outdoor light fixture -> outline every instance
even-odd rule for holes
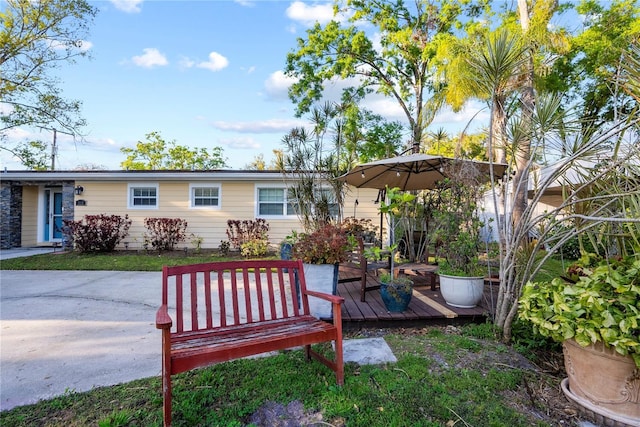
[[[398,170],[396,173],[397,177],[400,177],[400,173]]]
[[[361,173],[361,177],[364,179],[365,178],[365,174],[363,170]]]
[[[82,186],[76,186],[74,190],[75,194],[77,195],[81,195],[83,193],[84,189]]]

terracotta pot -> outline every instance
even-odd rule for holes
[[[619,425],[640,426],[640,370],[636,366],[631,356],[625,356],[621,355],[611,348],[599,343],[586,347],[582,347],[573,340],[565,340],[563,344],[565,366],[568,376],[568,381],[563,381],[563,390],[568,398],[592,412],[613,421],[604,425]]]

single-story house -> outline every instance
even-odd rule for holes
[[[221,170],[209,171],[8,171],[0,172],[1,228],[1,248],[60,245],[63,237],[61,230],[63,220],[80,220],[86,215],[102,214],[128,216],[132,221],[128,236],[121,245],[133,249],[142,247],[145,230],[144,218],[160,217],[185,219],[188,223],[187,232],[188,237],[181,247],[191,247],[194,238],[202,238],[202,248],[218,248],[221,241],[227,241],[227,219],[245,220],[264,218],[269,225],[269,242],[276,247],[293,230],[302,230],[293,205],[287,199],[287,187],[290,182],[278,171]],[[348,187],[345,199],[344,216],[369,219],[375,224],[379,224],[378,206],[375,202],[378,192],[373,189],[357,189]]]

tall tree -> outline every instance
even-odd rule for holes
[[[616,77],[622,70],[620,66],[624,53],[640,42],[640,9],[638,0],[614,0],[603,2],[588,0],[581,0],[576,7],[576,11],[584,18],[581,30],[571,40],[569,52],[562,52],[548,74],[541,80],[545,88],[566,93],[568,102],[579,102],[583,105],[581,115],[589,129],[593,129],[592,124],[597,127],[608,121],[613,120],[628,112],[632,105],[631,99],[615,84]]]
[[[16,153],[6,140],[6,130],[23,125],[56,129],[74,135],[80,135],[85,121],[80,115],[81,102],[65,99],[59,87],[59,80],[51,74],[51,70],[64,64],[72,63],[78,58],[88,55],[85,38],[98,10],[84,0],[52,0],[42,1],[20,0],[6,0],[0,15],[3,30],[0,34],[0,66],[2,70],[2,77],[0,81],[0,101],[4,108],[0,109],[0,148]]]
[[[423,134],[442,104],[442,83],[435,77],[438,54],[444,46],[454,39],[454,32],[465,25],[472,25],[472,19],[484,12],[483,1],[473,2],[462,0],[420,0],[407,4],[402,0],[391,2],[376,0],[349,0],[335,2],[336,16],[348,17],[344,26],[337,18],[324,26],[318,23],[307,31],[306,38],[299,38],[297,49],[287,55],[286,74],[297,79],[289,91],[290,98],[296,103],[298,116],[308,112],[314,102],[322,98],[325,83],[335,79],[342,79],[351,83],[342,93],[348,98],[361,98],[374,92],[393,98],[404,112],[410,128],[412,150],[418,152]],[[375,27],[376,34],[369,34],[364,30],[363,21]]]
[[[135,148],[122,147],[120,151],[128,157],[120,164],[123,169],[136,170],[160,170],[164,169],[181,170],[207,170],[225,167],[226,161],[221,147],[214,147],[209,150],[205,148],[191,148],[177,144],[173,141],[166,142],[159,132],[155,131],[145,135],[147,141],[138,141]]]

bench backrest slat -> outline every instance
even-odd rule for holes
[[[198,316],[197,318],[198,310],[198,298],[191,298],[191,322],[193,326],[193,329],[197,330],[199,329],[198,324]],[[195,272],[190,273],[191,295],[197,295],[197,276]]]
[[[182,285],[183,279],[182,275],[176,277],[176,297],[177,331],[182,332],[184,328],[184,321],[183,317],[184,313],[183,306],[183,287]]]
[[[176,320],[173,328],[174,332],[186,332],[294,317],[309,313],[309,305],[306,297],[301,296],[301,289],[305,289],[302,261],[264,260],[254,261],[236,261],[167,267],[163,268],[163,303],[167,305],[171,316]]]

